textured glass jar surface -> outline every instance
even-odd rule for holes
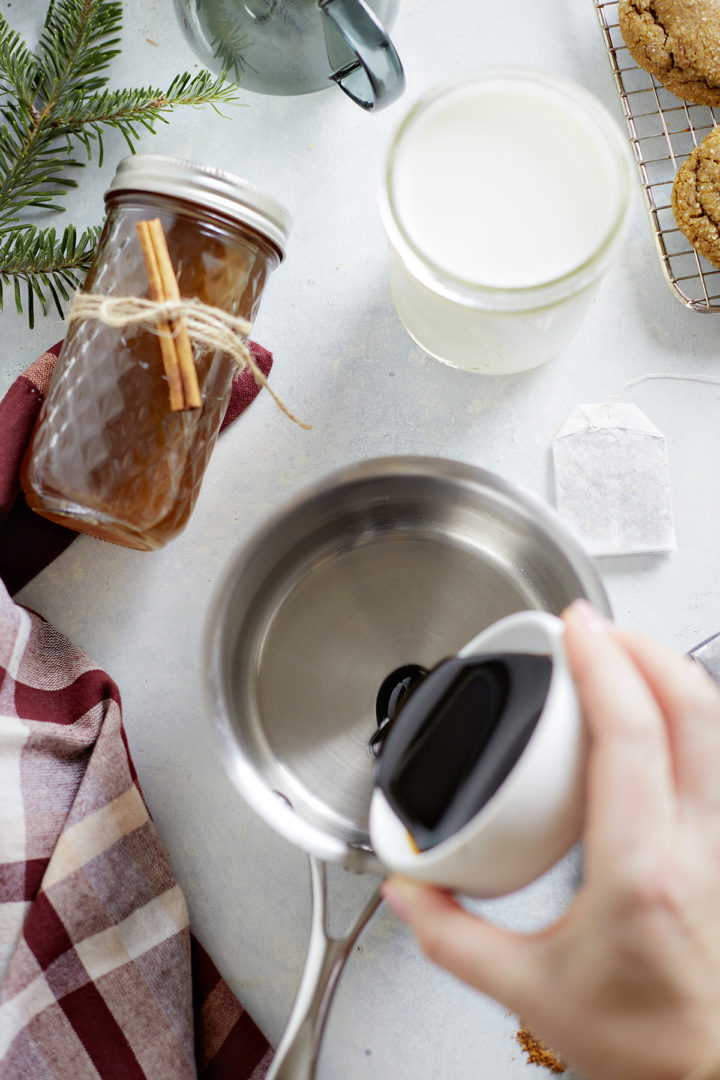
[[[157,334],[141,327],[110,328],[96,319],[71,323],[22,468],[22,483],[29,505],[39,514],[83,532],[130,547],[150,549],[162,546],[184,529],[191,512],[230,397],[235,365],[225,353],[193,347],[203,407],[172,413]],[[95,259],[82,291],[111,296],[149,297],[148,279],[136,228],[137,221],[160,218],[181,294],[253,321],[268,274],[279,261],[279,252],[258,233],[201,206],[152,193],[121,192],[108,197],[108,214]]]
[[[578,332],[600,283],[599,279],[569,297],[525,310],[492,310],[461,303],[428,286],[410,271],[392,247],[389,253],[389,276],[395,308],[408,333],[423,350],[443,363],[480,374],[513,374],[539,366],[555,357]]]

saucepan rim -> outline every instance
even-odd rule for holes
[[[227,645],[225,632],[234,585],[247,569],[254,556],[293,515],[329,493],[369,481],[417,477],[470,485],[528,516],[544,536],[561,551],[582,590],[577,595],[586,597],[603,615],[612,616],[608,597],[593,561],[551,507],[532,492],[484,468],[453,459],[421,455],[374,457],[333,471],[303,488],[264,520],[247,540],[241,543],[229,559],[216,584],[206,615],[202,655],[204,667],[203,686],[206,712],[218,740],[221,759],[231,781],[250,807],[283,838],[324,861],[339,862],[354,870],[380,872],[380,865],[370,845],[355,844],[298,814],[281,793],[273,790],[264,775],[243,755],[230,719],[223,668]]]

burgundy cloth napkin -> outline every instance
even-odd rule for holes
[[[6,583],[0,582],[0,1080],[262,1080],[273,1056],[269,1044],[222,979],[210,958],[190,932],[186,905],[140,791],[122,723],[119,691],[111,679],[52,625],[11,601],[9,591],[20,587],[69,544],[76,534],[30,513],[19,491],[18,469],[60,348],[54,347],[15,382],[0,405],[0,572]],[[231,422],[259,392],[250,372],[238,375],[223,426]],[[266,374],[272,363],[271,353],[253,344],[254,358]]]
[[[20,491],[19,480],[20,464],[46,393],[62,341],[47,351],[18,378],[0,403],[0,577],[12,596],[17,591],[67,547],[77,535],[70,529],[42,518],[29,510]],[[231,396],[220,430],[224,431],[256,397],[259,390],[250,369],[237,374],[233,384]],[[257,343],[249,342],[248,347],[256,363],[264,375],[268,375],[272,365],[272,354]]]

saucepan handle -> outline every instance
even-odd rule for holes
[[[379,889],[374,892],[346,934],[341,938],[330,937],[327,928],[327,888],[326,863],[310,855],[310,866],[312,893],[311,929],[306,962],[295,1002],[266,1080],[313,1080],[323,1031],[335,989],[346,961],[359,935],[379,905],[381,899]]]
[[[398,98],[404,89],[405,82],[403,68],[397,53],[383,26],[364,0],[319,0],[319,8],[340,33],[356,58],[355,62],[331,75],[346,94],[366,110],[378,109],[386,106]]]

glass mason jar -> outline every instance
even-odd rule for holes
[[[492,69],[441,85],[424,96],[403,119],[389,147],[380,194],[380,212],[390,251],[390,280],[396,309],[411,337],[428,353],[452,366],[486,374],[504,374],[530,369],[554,357],[577,333],[602,277],[622,247],[629,214],[632,160],[626,138],[605,108],[586,90],[563,78],[529,69]]]
[[[99,538],[146,551],[164,545],[184,528],[197,498],[204,473],[228,403],[236,364],[223,352],[192,346],[202,400],[201,408],[171,411],[158,334],[138,324],[114,329],[97,320],[82,319],[71,323],[22,468],[22,484],[29,506],[43,516]],[[193,298],[250,321],[254,320],[268,275],[283,258],[291,220],[282,205],[243,180],[219,171],[161,155],[138,155],[122,160],[106,195],[107,216],[95,258],[81,291],[112,297],[149,297],[148,277],[135,223],[160,218],[182,298]]]

